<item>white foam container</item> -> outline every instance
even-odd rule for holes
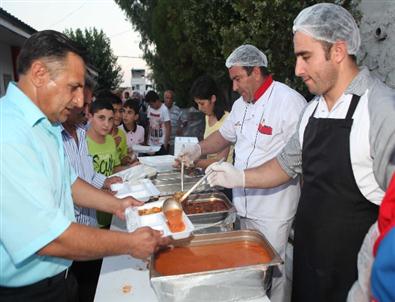
[[[138,158],[141,163],[148,166],[153,167],[159,172],[165,172],[174,170],[173,166],[175,162],[175,156],[171,155],[160,155],[156,156],[150,156],[140,157]]]
[[[128,196],[132,196],[132,197],[141,201],[148,201],[150,197],[156,196],[160,196],[160,191],[155,187],[150,179],[140,179],[131,182],[117,183],[111,185],[111,190],[117,192],[115,196],[119,198],[123,198]]]
[[[141,165],[141,164],[129,168],[111,175],[112,176],[117,176],[121,177],[124,182],[132,180],[140,179],[148,177],[152,177],[156,175],[158,171],[153,167],[151,166]]]
[[[132,147],[133,151],[137,153],[154,153],[159,151],[161,147],[162,146],[148,146],[137,144],[133,144]]]
[[[130,233],[132,231],[137,227],[148,226],[156,230],[162,231],[165,236],[171,236],[175,240],[183,239],[189,237],[194,230],[194,226],[190,220],[184,212],[182,214],[183,221],[185,225],[185,229],[180,232],[171,232],[168,226],[166,218],[163,212],[153,214],[143,215],[136,215],[137,211],[143,209],[147,209],[155,207],[162,207],[164,200],[160,200],[155,202],[151,202],[139,207],[135,208],[135,211],[131,208],[127,208],[125,211],[126,223],[127,229]]]

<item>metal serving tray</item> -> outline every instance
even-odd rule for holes
[[[188,198],[188,203],[201,202],[208,202],[215,199],[218,199],[224,202],[227,208],[226,210],[213,212],[192,214],[187,214],[192,223],[197,224],[207,224],[216,223],[225,220],[231,213],[235,213],[236,209],[224,193],[220,192],[213,192],[211,193],[203,193],[191,194]]]
[[[194,235],[190,241],[183,241],[177,244],[180,246],[199,246],[240,241],[244,241],[255,242],[261,245],[268,253],[271,258],[269,263],[217,270],[168,276],[161,276],[155,269],[156,254],[152,256],[150,268],[150,281],[160,301],[173,302],[181,301],[186,302],[216,301],[220,302],[231,301],[242,301],[264,297],[268,288],[270,287],[273,267],[280,265],[283,261],[267,240],[260,232],[251,230],[236,231]]]

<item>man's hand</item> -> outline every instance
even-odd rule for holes
[[[227,162],[219,164],[217,162],[212,164],[207,168],[205,172],[206,174],[210,173],[207,180],[211,186],[221,186],[226,188],[230,188],[245,187],[245,175],[243,170],[237,170],[234,166]]]
[[[114,214],[119,218],[123,220],[125,220],[125,209],[131,206],[140,206],[144,204],[144,202],[137,200],[132,197],[129,197],[131,196],[120,199],[119,200],[119,204],[117,208],[115,209]]]
[[[170,243],[170,239],[167,237],[162,237],[162,232],[152,229],[148,227],[143,227],[136,230],[130,234],[132,237],[132,249],[130,253],[133,257],[141,259],[145,259],[160,248],[162,246],[166,246]]]
[[[122,178],[118,176],[114,176],[106,178],[102,187],[102,189],[111,191],[111,185],[117,183],[122,183]]]
[[[191,144],[184,146],[180,152],[177,156],[176,160],[179,162],[184,162],[187,167],[192,166],[194,161],[200,158],[201,154],[201,148],[199,144]]]

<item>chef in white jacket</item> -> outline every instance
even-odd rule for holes
[[[268,63],[265,54],[252,45],[241,45],[227,58],[226,63],[233,86],[233,90],[239,93],[240,97],[235,101],[229,116],[220,129],[198,144],[186,147],[177,157],[189,163],[203,155],[217,152],[230,145],[235,143],[235,167],[242,169],[258,166],[275,157],[282,149],[295,131],[299,116],[306,104],[305,100],[299,93],[282,83],[273,80],[272,76],[267,69]],[[299,179],[296,178],[280,186],[269,189],[253,189],[237,188],[233,189],[233,201],[240,219],[241,229],[256,229],[263,233],[279,254],[286,262],[285,251],[291,227],[297,207],[300,191]],[[285,275],[283,265],[274,275],[271,293],[271,301],[289,301],[291,287]]]

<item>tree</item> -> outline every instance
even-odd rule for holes
[[[95,27],[91,29],[86,29],[83,31],[80,29],[76,29],[75,32],[71,29],[65,31],[65,34],[70,37],[73,41],[77,42],[87,50],[89,63],[98,71],[98,84],[95,90],[114,90],[118,88],[122,80],[122,73],[121,68],[117,63],[117,58],[113,53],[111,48],[109,39],[102,30],[98,31]]]
[[[264,51],[268,58],[269,64],[269,69],[273,74],[275,79],[285,83],[307,95],[307,91],[304,85],[294,74],[295,57],[293,53],[292,28],[293,20],[302,9],[321,1],[307,0],[294,1],[284,0],[169,0],[114,0],[126,13],[136,30],[140,32],[142,39],[140,46],[144,53],[144,57],[151,68],[153,72],[152,76],[160,92],[167,88],[173,88],[176,92],[177,102],[186,105],[190,102],[188,92],[191,85],[195,78],[204,73],[209,74],[215,78],[229,97],[231,93],[231,88],[227,70],[224,64],[226,58],[235,47],[249,42]],[[333,0],[328,2],[335,2],[348,8],[356,6],[349,0]]]

